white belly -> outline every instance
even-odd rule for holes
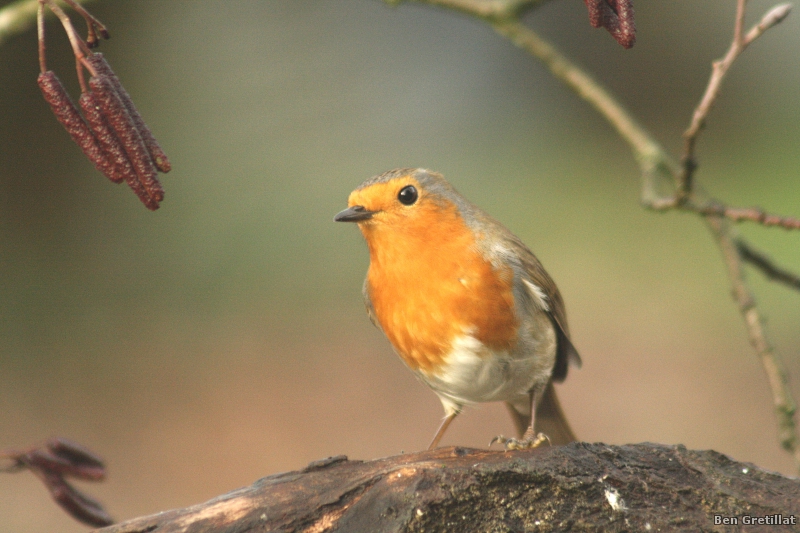
[[[551,339],[541,339],[537,346],[524,354],[492,351],[471,335],[465,334],[452,341],[453,348],[445,358],[444,365],[436,372],[429,373],[419,372],[420,378],[437,393],[448,415],[460,411],[464,405],[481,402],[504,401],[515,403],[524,403],[530,391],[538,386],[544,386],[549,381],[555,354],[555,336]]]

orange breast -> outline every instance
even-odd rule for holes
[[[370,252],[370,265],[367,278],[371,301],[378,321],[392,344],[410,368],[428,373],[435,372],[438,365],[450,351],[452,340],[457,336],[470,334],[492,350],[507,350],[513,347],[518,324],[514,311],[511,269],[507,268],[497,272],[480,254],[471,231],[464,223],[454,205],[443,207],[429,202],[399,224],[369,224],[362,227]]]

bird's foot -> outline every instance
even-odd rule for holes
[[[489,444],[490,448],[494,443],[499,443],[504,445],[506,450],[513,450],[532,449],[538,447],[546,441],[550,444],[550,440],[548,436],[542,433],[539,433],[534,436],[526,437],[522,439],[511,438],[507,438],[501,435],[494,438],[492,440]]]

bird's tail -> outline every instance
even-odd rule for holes
[[[535,433],[540,432],[548,436],[552,445],[563,445],[578,440],[569,425],[558,401],[553,384],[549,383],[541,398],[536,408],[535,425]]]

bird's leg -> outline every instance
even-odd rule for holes
[[[435,435],[428,448],[428,450],[432,450],[436,448],[446,430],[455,417],[458,415],[458,411],[449,414],[444,418]]]
[[[549,443],[549,437],[543,433],[536,433],[534,429],[535,424],[536,408],[541,391],[535,389],[531,394],[531,413],[530,424],[523,434],[521,439],[509,438],[500,435],[492,439],[488,446],[492,446],[495,442],[503,444],[507,450],[526,449],[536,448],[546,441]]]
[[[516,405],[510,402],[505,402],[508,411],[516,430],[516,435],[518,438],[522,438],[531,422],[531,414],[527,410],[524,414],[518,409],[519,405]],[[528,405],[522,407],[523,411],[526,407],[530,407],[530,393],[529,393],[525,403]]]

